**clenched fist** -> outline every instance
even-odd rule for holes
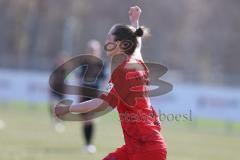
[[[59,103],[61,104],[57,104],[54,111],[56,116],[59,117],[63,116],[71,111],[69,111],[70,106],[66,106],[66,105]]]
[[[141,8],[138,6],[132,6],[134,7],[130,7],[129,12],[129,18],[131,23],[135,23],[138,22],[142,11],[141,12]]]

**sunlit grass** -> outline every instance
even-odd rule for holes
[[[123,137],[116,111],[108,114],[96,120],[97,125],[95,139],[94,141],[98,150],[96,154],[92,155],[87,154],[82,151],[83,140],[82,140],[80,131],[81,123],[79,122],[65,122],[66,128],[66,132],[62,133],[56,133],[50,123],[49,114],[46,107],[42,106],[41,110],[38,107],[30,109],[27,107],[23,108],[17,107],[0,108],[0,119],[6,123],[6,128],[0,131],[0,160],[68,160],[72,159],[85,160],[94,160],[101,159],[110,152],[123,144]],[[230,128],[222,122],[200,120],[196,122],[163,122],[162,130],[168,146],[168,159],[171,160],[224,160],[228,159],[237,160],[240,146],[240,130],[239,124],[233,124]]]

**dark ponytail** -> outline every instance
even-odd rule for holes
[[[139,27],[134,33],[135,36],[138,37],[142,37],[144,34],[143,28]]]

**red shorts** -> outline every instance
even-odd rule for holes
[[[165,150],[155,150],[149,151],[151,150],[145,151],[144,151],[136,153],[129,153],[125,145],[120,148],[119,148],[114,152],[111,153],[102,160],[166,160],[167,155],[167,151]]]

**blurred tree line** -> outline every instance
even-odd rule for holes
[[[72,56],[85,53],[85,47],[88,40],[93,39],[98,39],[103,45],[107,33],[111,26],[116,23],[129,23],[128,16],[128,10],[130,6],[138,4],[143,10],[143,14],[141,20],[141,24],[150,28],[152,37],[144,41],[143,48],[143,52],[144,58],[148,61],[160,62],[168,67],[171,71],[176,71],[174,75],[181,80],[197,82],[238,85],[240,81],[240,62],[239,64],[240,56],[240,1],[238,0],[173,0],[154,0],[148,1],[140,0],[136,1],[122,0],[18,0],[0,0],[0,66],[13,68],[50,70],[55,58],[61,54],[66,54]]]

